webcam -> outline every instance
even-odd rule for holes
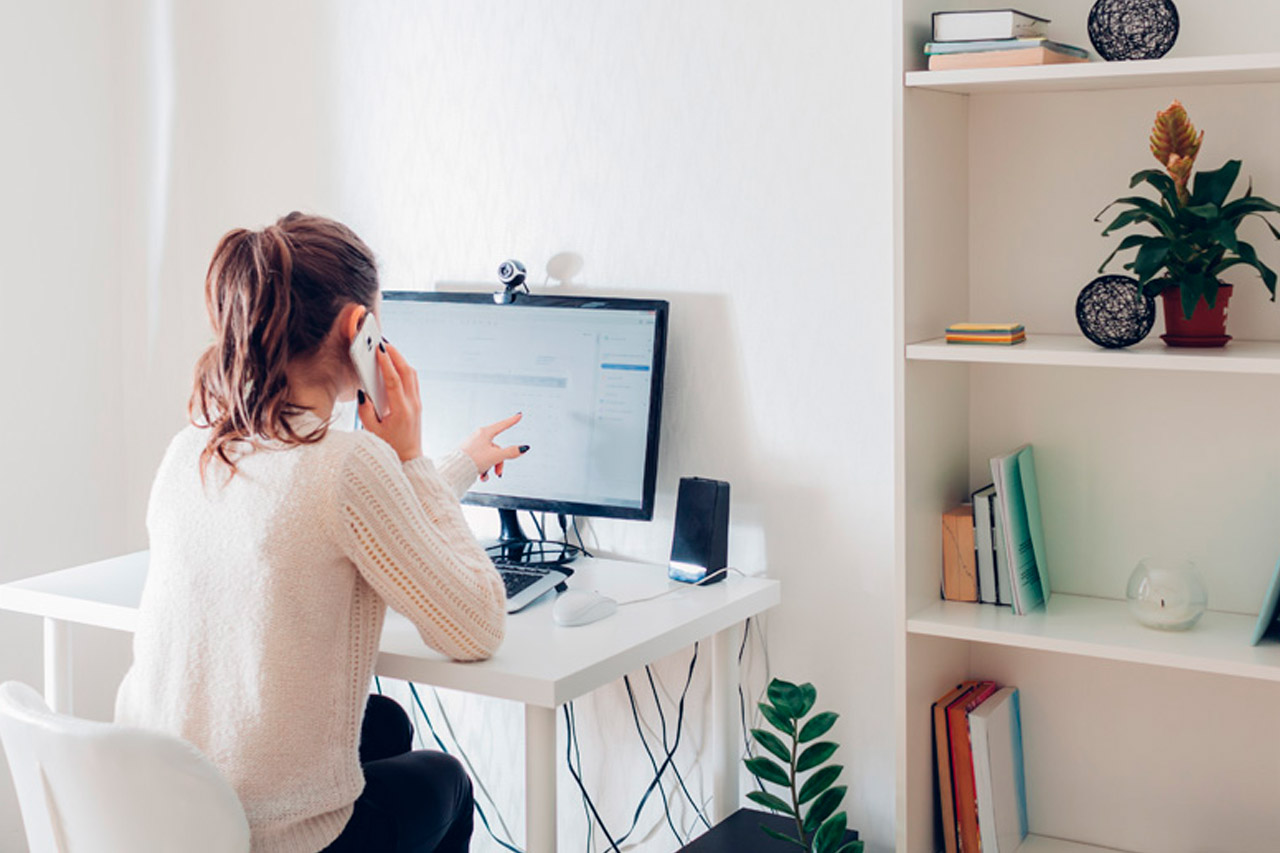
[[[514,302],[520,293],[528,293],[528,288],[526,284],[526,269],[520,261],[513,259],[509,259],[501,264],[498,269],[499,282],[503,285],[503,289],[494,292],[493,296],[495,303],[506,304]]]

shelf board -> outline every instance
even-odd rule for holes
[[[1254,616],[1208,611],[1191,631],[1167,632],[1145,628],[1132,618],[1124,601],[1054,593],[1047,608],[1020,617],[1013,614],[1011,608],[959,602],[938,601],[908,619],[908,633],[977,642],[1270,681],[1280,681],[1280,644],[1269,640],[1256,647],[1249,644],[1255,621]]]
[[[1226,347],[1218,349],[1172,348],[1152,338],[1130,348],[1109,350],[1097,346],[1080,335],[1037,335],[1028,335],[1026,342],[1012,346],[947,344],[944,337],[906,345],[906,357],[910,360],[941,361],[973,363],[1140,369],[1280,375],[1280,342],[1264,341],[1232,341]]]
[[[905,86],[962,94],[1041,92],[1145,88],[1149,87],[1280,82],[1280,53],[1187,57],[1117,62],[1096,62],[1043,66],[906,72]]]
[[[1018,847],[1016,853],[1113,853],[1117,848],[1102,847],[1043,836],[1029,835]]]

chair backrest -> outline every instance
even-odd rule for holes
[[[14,781],[31,853],[244,853],[249,850],[249,831],[243,808],[230,785],[193,745],[161,733],[54,714],[35,691],[20,682],[0,683],[0,736]]]

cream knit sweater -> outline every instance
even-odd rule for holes
[[[331,843],[344,827],[365,784],[358,758],[359,732],[387,604],[410,618],[429,647],[460,661],[491,656],[505,634],[505,597],[502,581],[465,523],[458,501],[478,473],[470,458],[457,451],[434,465],[424,457],[404,464],[387,444],[370,433],[332,430],[318,444],[258,450],[241,458],[237,475],[227,483],[214,462],[202,486],[198,462],[208,431],[189,426],[174,438],[156,475],[147,512],[151,559],[134,641],[134,661],[117,695],[116,721],[172,733],[198,746],[236,789],[250,822],[253,853],[315,853]],[[320,422],[306,414],[295,424],[303,431]]]

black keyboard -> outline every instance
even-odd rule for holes
[[[506,592],[507,598],[511,598],[536,582],[544,578],[549,573],[549,569],[533,567],[500,559],[494,561],[495,566],[503,580]]]

